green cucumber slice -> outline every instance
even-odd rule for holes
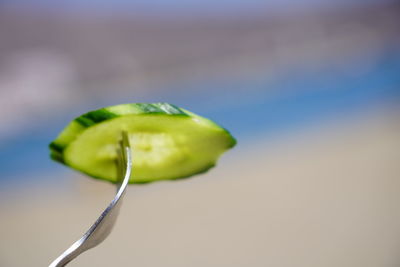
[[[112,182],[117,182],[116,156],[116,150],[120,137],[121,131],[126,131],[132,148],[133,160],[133,170],[129,183],[144,183],[161,180],[184,178],[204,172],[213,167],[221,154],[235,145],[236,141],[228,131],[210,120],[183,109],[167,103],[158,103],[152,104],[140,103],[124,104],[103,108],[89,112],[78,117],[68,124],[55,140],[49,145],[51,158],[95,178],[102,179]]]

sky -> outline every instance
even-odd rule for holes
[[[221,0],[217,1],[209,0],[155,0],[151,1],[139,0],[135,1],[123,0],[61,0],[57,1],[45,0],[3,0],[2,4],[6,6],[28,8],[34,8],[56,10],[75,11],[95,10],[101,12],[125,12],[170,15],[184,15],[182,14],[199,15],[209,14],[216,15],[227,15],[239,13],[254,12],[260,11],[273,13],[278,12],[309,10],[324,8],[332,9],[337,8],[349,8],[353,6],[365,6],[369,4],[381,4],[385,2],[394,2],[394,0],[338,0],[334,1],[324,0],[271,0],[267,1],[263,0]]]

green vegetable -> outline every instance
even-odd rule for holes
[[[118,142],[122,131],[127,131],[133,154],[133,171],[129,183],[145,183],[160,180],[184,178],[204,172],[213,167],[221,154],[236,144],[236,140],[231,136],[229,132],[210,120],[173,105],[165,103],[148,104],[142,103],[111,106],[86,113],[70,122],[54,141],[50,144],[51,158],[95,178],[116,182],[117,178],[116,159]]]

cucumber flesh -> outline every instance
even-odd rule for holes
[[[184,178],[206,171],[215,165],[221,154],[236,144],[235,140],[228,131],[211,121],[188,111],[166,103],[147,104],[142,103],[112,106],[89,112],[73,120],[50,145],[51,157],[58,161],[93,177],[113,182],[117,182],[117,174],[116,163],[118,142],[122,131],[127,131],[131,146],[133,158],[133,170],[129,183],[143,183],[161,180]]]

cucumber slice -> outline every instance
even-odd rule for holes
[[[116,159],[116,151],[121,131],[127,131],[132,149],[133,159],[133,169],[129,183],[145,183],[160,180],[184,178],[204,172],[213,167],[221,154],[235,145],[236,141],[228,131],[210,120],[183,109],[167,103],[148,104],[144,103],[136,103],[111,106],[86,113],[70,122],[54,141],[49,145],[51,158],[95,178],[116,182],[117,178]]]

